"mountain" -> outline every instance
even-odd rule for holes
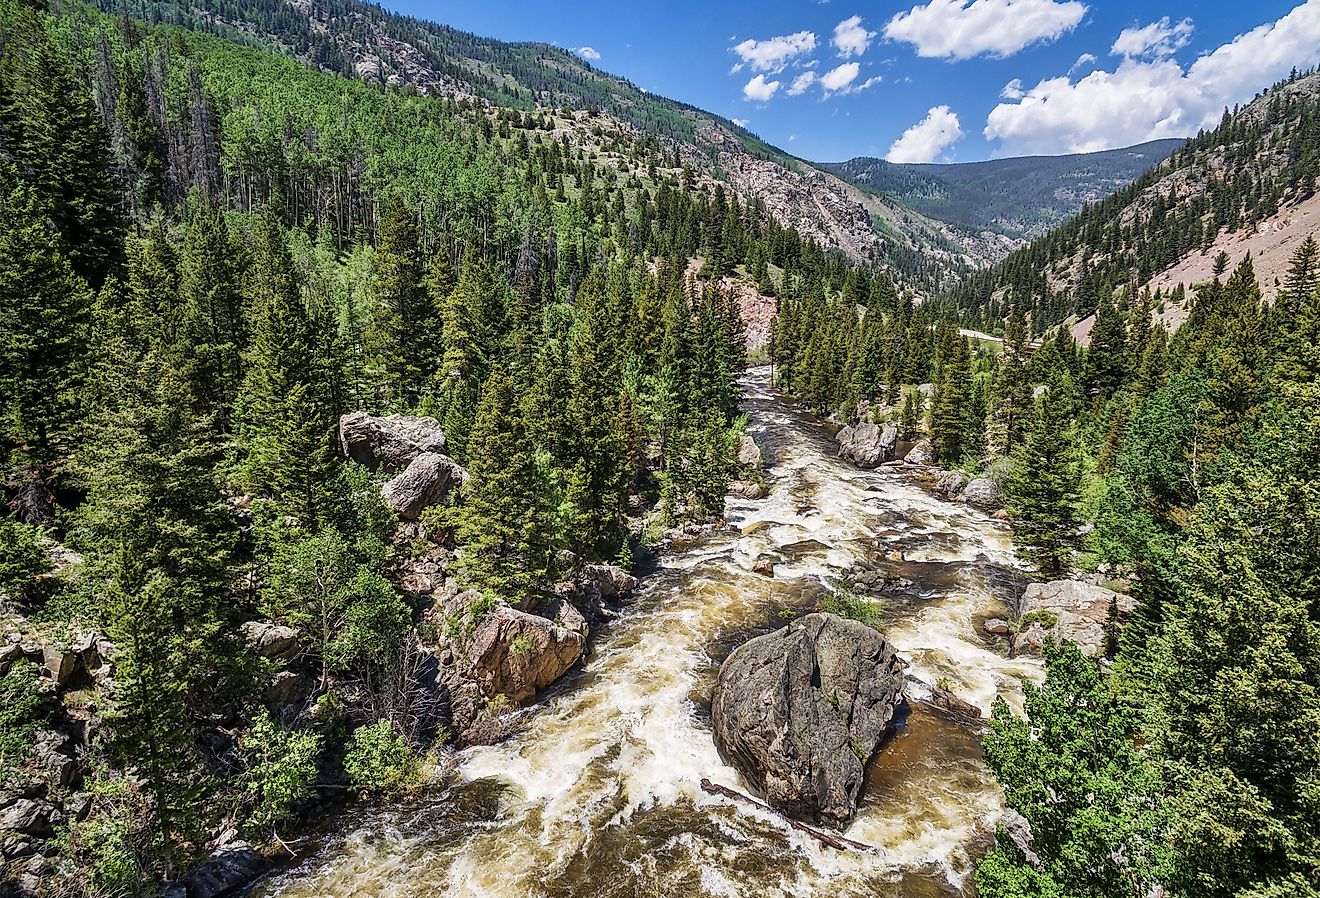
[[[990,268],[976,273],[934,302],[942,310],[981,330],[998,331],[1013,305],[1030,314],[1032,329],[1038,333],[1063,322],[1084,320],[1104,302],[1133,300],[1151,289],[1150,301],[1174,325],[1181,319],[1182,297],[1190,287],[1210,279],[1221,251],[1235,263],[1249,251],[1255,256],[1256,272],[1269,295],[1295,245],[1317,226],[1316,183],[1320,168],[1320,73],[1299,73],[1265,91],[1235,112],[1226,112],[1219,126],[1190,140],[1127,187],[1094,204]]]
[[[945,223],[877,192],[861,188],[775,148],[726,118],[650,93],[623,79],[604,72],[572,53],[544,43],[509,43],[485,38],[353,0],[97,0],[104,11],[148,22],[214,34],[230,41],[277,52],[311,68],[342,75],[391,91],[422,94],[519,111],[570,109],[587,113],[589,131],[611,130],[641,139],[706,179],[721,182],[743,199],[762,203],[778,223],[855,261],[888,266],[897,283],[927,295],[948,287],[975,268],[1003,255],[984,252],[977,241],[967,240]]]
[[[1021,243],[1042,235],[1083,208],[1125,187],[1182,145],[1182,139],[1165,139],[1125,148],[1084,154],[1022,157],[956,164],[897,164],[870,157],[858,157],[842,163],[826,163],[821,166],[853,183],[895,199],[923,215],[975,234],[988,233]]]

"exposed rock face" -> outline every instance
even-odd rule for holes
[[[987,634],[998,636],[1007,636],[1013,631],[1009,622],[1000,618],[991,618],[984,621],[983,628]]]
[[[861,623],[818,612],[804,617],[780,630],[749,641],[734,651],[722,666],[713,701],[715,740],[723,755],[778,808],[798,819],[841,826],[855,813],[864,781],[864,762],[874,754],[902,698],[903,664],[881,634]]]
[[[949,471],[940,475],[934,487],[936,493],[947,498],[952,498],[960,494],[968,482],[967,476],[959,471]]]
[[[740,438],[737,455],[738,464],[742,467],[760,469],[764,464],[762,448],[751,435],[743,433]]]
[[[240,626],[240,633],[250,649],[265,658],[281,662],[288,661],[296,657],[300,650],[297,631],[292,628],[267,621],[248,621]]]
[[[382,486],[382,495],[387,506],[405,520],[417,520],[424,509],[440,502],[450,490],[461,488],[467,481],[467,471],[447,456],[436,452],[425,452],[413,459],[405,470]]]
[[[992,479],[983,477],[971,480],[963,490],[959,498],[963,502],[982,508],[998,508],[1002,503],[1002,494],[997,484]]]
[[[839,446],[839,456],[847,459],[864,468],[872,468],[891,458],[897,443],[898,432],[896,426],[892,424],[881,425],[865,423],[842,428],[836,436]]]
[[[396,469],[406,468],[421,453],[441,453],[445,447],[445,437],[439,422],[430,417],[395,415],[379,417],[362,412],[353,412],[341,416],[339,423],[341,449],[345,456],[374,470],[381,466]]]
[[[768,494],[768,488],[763,484],[747,480],[735,480],[730,483],[728,490],[730,495],[752,500],[759,500],[765,498]]]
[[[1028,585],[1018,606],[1018,631],[1011,641],[1014,653],[1039,653],[1047,637],[1075,642],[1089,655],[1096,656],[1102,651],[1105,643],[1105,629],[1112,606],[1117,608],[1119,622],[1135,608],[1133,598],[1096,585],[1079,581],[1062,580]]]
[[[503,695],[515,705],[528,701],[570,669],[583,656],[586,640],[580,632],[559,626],[549,620],[502,605],[497,605],[486,613],[472,634],[467,649],[477,682],[484,696]]]
[[[607,564],[595,564],[585,566],[577,579],[587,588],[593,587],[598,590],[601,598],[607,601],[616,602],[627,601],[638,588],[641,582],[636,577],[616,566]]]
[[[246,842],[232,842],[216,851],[186,879],[186,891],[188,898],[222,898],[236,893],[260,877],[268,869],[269,863]]]
[[[913,465],[931,465],[935,463],[936,458],[933,445],[929,439],[922,439],[912,447],[904,458],[905,463]]]

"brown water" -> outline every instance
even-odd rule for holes
[[[1008,658],[977,630],[985,616],[1004,613],[1015,562],[1003,528],[979,511],[940,501],[902,474],[860,471],[838,460],[828,433],[770,392],[762,369],[743,380],[751,431],[768,451],[771,496],[761,501],[729,500],[727,516],[742,532],[717,534],[664,561],[627,612],[597,638],[584,668],[533,710],[529,728],[500,746],[466,749],[453,757],[431,791],[417,803],[345,815],[304,864],[265,881],[254,893],[265,898],[518,896],[527,898],[635,898],[647,896],[929,896],[961,893],[1002,805],[999,793],[981,762],[976,733],[917,710],[871,764],[867,801],[845,834],[883,849],[880,853],[837,852],[789,829],[776,817],[700,791],[702,777],[744,790],[740,776],[722,762],[711,740],[709,694],[724,656],[747,637],[782,624],[781,613],[810,606],[828,583],[856,565],[875,566],[913,583],[888,599],[885,633],[911,663],[911,672],[929,682],[944,680],[957,694],[987,710],[997,695],[1019,704],[1022,678],[1039,679],[1037,662]],[[783,556],[774,580],[750,572],[761,552]],[[904,552],[902,563],[881,560],[892,549]]]

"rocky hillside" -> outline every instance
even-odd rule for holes
[[[968,240],[945,225],[878,193],[862,190],[831,173],[821,171],[769,145],[732,122],[683,103],[650,94],[560,48],[540,43],[508,43],[476,36],[438,24],[395,14],[359,0],[202,0],[136,0],[127,4],[98,0],[102,8],[142,19],[215,33],[240,43],[256,44],[299,60],[302,64],[383,86],[521,111],[570,109],[590,114],[560,116],[557,125],[570,128],[577,121],[595,137],[603,130],[624,131],[656,139],[658,148],[672,155],[699,176],[726,183],[745,200],[762,202],[777,222],[857,261],[888,265],[898,283],[926,295],[948,287],[976,266],[1003,255],[987,254],[980,240]]]
[[[990,332],[999,329],[1011,304],[1030,312],[1035,332],[1063,322],[1087,318],[1102,301],[1152,285],[1172,285],[1161,273],[1185,267],[1189,276],[1174,279],[1190,287],[1203,273],[1193,258],[1213,259],[1220,251],[1263,255],[1255,271],[1264,284],[1282,276],[1288,252],[1274,252],[1272,247],[1294,239],[1312,218],[1305,214],[1320,172],[1320,74],[1313,72],[1293,77],[1270,88],[1236,113],[1227,113],[1218,128],[1195,137],[1130,186],[1091,206],[1062,226],[1042,236],[991,269],[973,275],[941,300],[942,307],[962,316],[968,323]]]
[[[1059,225],[1083,208],[1127,186],[1178,148],[1183,140],[1165,139],[1126,148],[1084,154],[1023,157],[954,164],[897,164],[866,156],[821,166],[856,184],[898,200],[926,216],[973,235],[983,235],[990,245],[1006,247],[1003,254]]]

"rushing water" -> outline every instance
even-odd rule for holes
[[[980,621],[1000,613],[1015,582],[1013,553],[1000,524],[974,510],[938,500],[902,473],[861,471],[835,458],[833,441],[820,425],[790,408],[766,387],[765,371],[754,371],[743,381],[751,431],[767,451],[771,494],[762,501],[729,500],[727,518],[739,531],[716,534],[666,558],[628,610],[596,638],[585,667],[538,706],[526,731],[499,746],[464,749],[432,792],[414,804],[349,814],[306,862],[263,883],[255,893],[263,898],[489,896],[596,898],[659,896],[928,896],[960,893],[1000,811],[1000,797],[980,758],[976,732],[917,710],[880,751],[869,772],[866,802],[845,834],[881,852],[842,852],[825,848],[766,813],[700,791],[701,778],[745,789],[738,774],[721,761],[710,734],[709,697],[721,661],[739,642],[814,604],[827,583],[860,566],[912,582],[886,598],[886,634],[911,664],[910,674],[945,686],[987,711],[998,694],[1017,704],[1023,679],[1041,676],[1037,662],[1013,659],[981,635]],[[762,552],[782,558],[773,580],[751,572]]]

